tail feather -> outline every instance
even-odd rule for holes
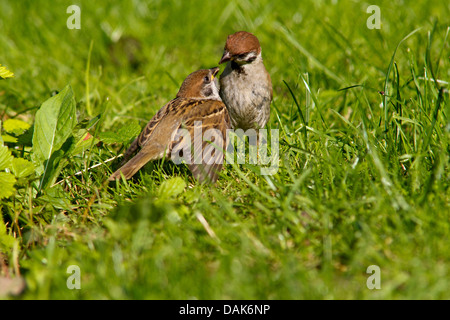
[[[131,178],[139,169],[145,165],[148,161],[153,160],[159,157],[153,153],[146,152],[143,148],[139,153],[124,165],[117,170],[109,177],[108,181],[113,181],[121,178],[121,173],[127,179]]]
[[[205,141],[201,144],[194,144],[193,148],[194,148],[189,167],[194,177],[201,182],[208,182],[214,184],[218,178],[219,173],[223,166],[223,162],[224,156],[222,146],[224,143],[224,139],[216,141],[219,145],[217,146],[212,143]],[[201,163],[195,163],[194,155],[201,155],[202,159]]]
[[[219,173],[221,170],[223,165],[221,164],[210,164],[212,165],[204,164],[190,164],[189,167],[194,177],[201,182],[214,183],[217,181]]]

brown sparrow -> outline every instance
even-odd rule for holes
[[[131,145],[124,155],[124,163],[140,146],[141,148],[139,152],[109,177],[110,181],[120,179],[122,173],[126,179],[131,178],[137,171],[149,161],[164,158],[170,159],[176,163],[180,159],[175,157],[174,153],[185,158],[194,177],[200,181],[206,181],[215,182],[222,167],[223,163],[226,135],[226,130],[231,127],[227,110],[219,95],[214,79],[220,69],[216,68],[199,70],[190,74],[184,81],[175,98],[158,111]],[[206,139],[206,132],[213,132],[211,139]],[[200,133],[200,140],[195,137]],[[208,160],[206,156],[211,156]]]
[[[240,31],[228,36],[222,57],[219,63],[229,62],[220,77],[220,95],[228,110],[232,128],[245,130],[250,129],[259,129],[264,127],[269,119],[270,115],[270,105],[272,98],[272,89],[271,78],[264,66],[261,54],[261,49],[259,41],[253,34],[244,31]]]

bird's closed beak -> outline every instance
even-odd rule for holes
[[[227,51],[224,51],[223,55],[220,61],[219,60],[219,65],[226,62],[230,61],[232,58],[231,54]]]

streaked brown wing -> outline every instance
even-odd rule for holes
[[[214,100],[199,100],[203,102],[190,110],[182,120],[179,129],[186,129],[190,135],[190,139],[175,139],[171,147],[171,151],[184,150],[190,150],[188,165],[194,177],[201,182],[206,181],[214,183],[217,179],[219,173],[222,168],[224,159],[224,154],[223,150],[226,149],[226,130],[230,128],[230,121],[226,107],[223,102]],[[195,134],[200,133],[199,137]]]
[[[202,102],[201,100],[190,99],[182,98],[177,98],[172,100],[162,108],[158,112],[149,122],[143,130],[138,138],[139,145],[142,146],[148,142],[156,128],[162,121],[162,119],[166,119],[168,115],[173,119],[181,121],[192,109]]]
[[[158,111],[158,112],[149,122],[138,137],[134,141],[125,153],[125,160],[128,160],[133,153],[141,146],[141,150],[130,160],[123,165],[115,172],[110,176],[109,180],[115,180],[120,178],[122,173],[126,179],[130,178],[143,166],[149,161],[159,159],[165,156],[169,150],[175,134],[180,125],[183,118],[194,107],[199,104],[198,100],[194,100],[178,98],[171,101]]]
[[[168,103],[157,112],[147,124],[141,132],[139,136],[135,139],[129,147],[124,154],[123,161],[122,159],[121,166],[128,161],[130,157],[134,154],[138,147],[143,145],[149,138],[154,130],[161,120],[168,112],[171,108],[171,106],[175,104],[178,99],[174,99]]]

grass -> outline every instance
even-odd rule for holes
[[[0,278],[24,278],[27,287],[19,294],[2,297],[20,299],[449,299],[450,275],[449,144],[449,96],[450,66],[448,41],[450,6],[443,1],[417,1],[407,5],[391,1],[373,1],[381,10],[381,30],[366,28],[368,4],[351,1],[304,1],[300,4],[266,0],[255,3],[243,0],[223,2],[182,1],[124,2],[77,1],[81,9],[81,30],[69,30],[66,26],[68,3],[4,1],[0,4],[0,63],[16,74],[14,78],[0,81],[0,120],[20,119],[33,126],[36,111],[54,90],[60,91],[69,83],[74,90],[79,121],[102,115],[89,132],[101,141],[68,158],[56,181],[65,180],[37,194],[37,177],[16,184],[17,193],[0,201],[6,233],[0,240]],[[185,76],[196,69],[217,66],[227,34],[243,29],[256,33],[262,44],[264,61],[273,81],[274,95],[269,128],[280,130],[280,168],[274,176],[262,176],[250,165],[226,165],[215,186],[199,185],[186,168],[162,161],[147,164],[133,180],[107,185],[103,181],[117,166],[117,160],[84,172],[83,170],[120,154],[133,138],[138,125],[142,128],[159,108],[173,97]],[[381,290],[366,288],[368,266],[377,264],[381,271]],[[69,265],[80,266],[81,290],[69,290],[66,284]],[[14,156],[30,160],[30,146],[6,141]],[[122,142],[100,138],[107,132],[115,132],[125,127]]]

